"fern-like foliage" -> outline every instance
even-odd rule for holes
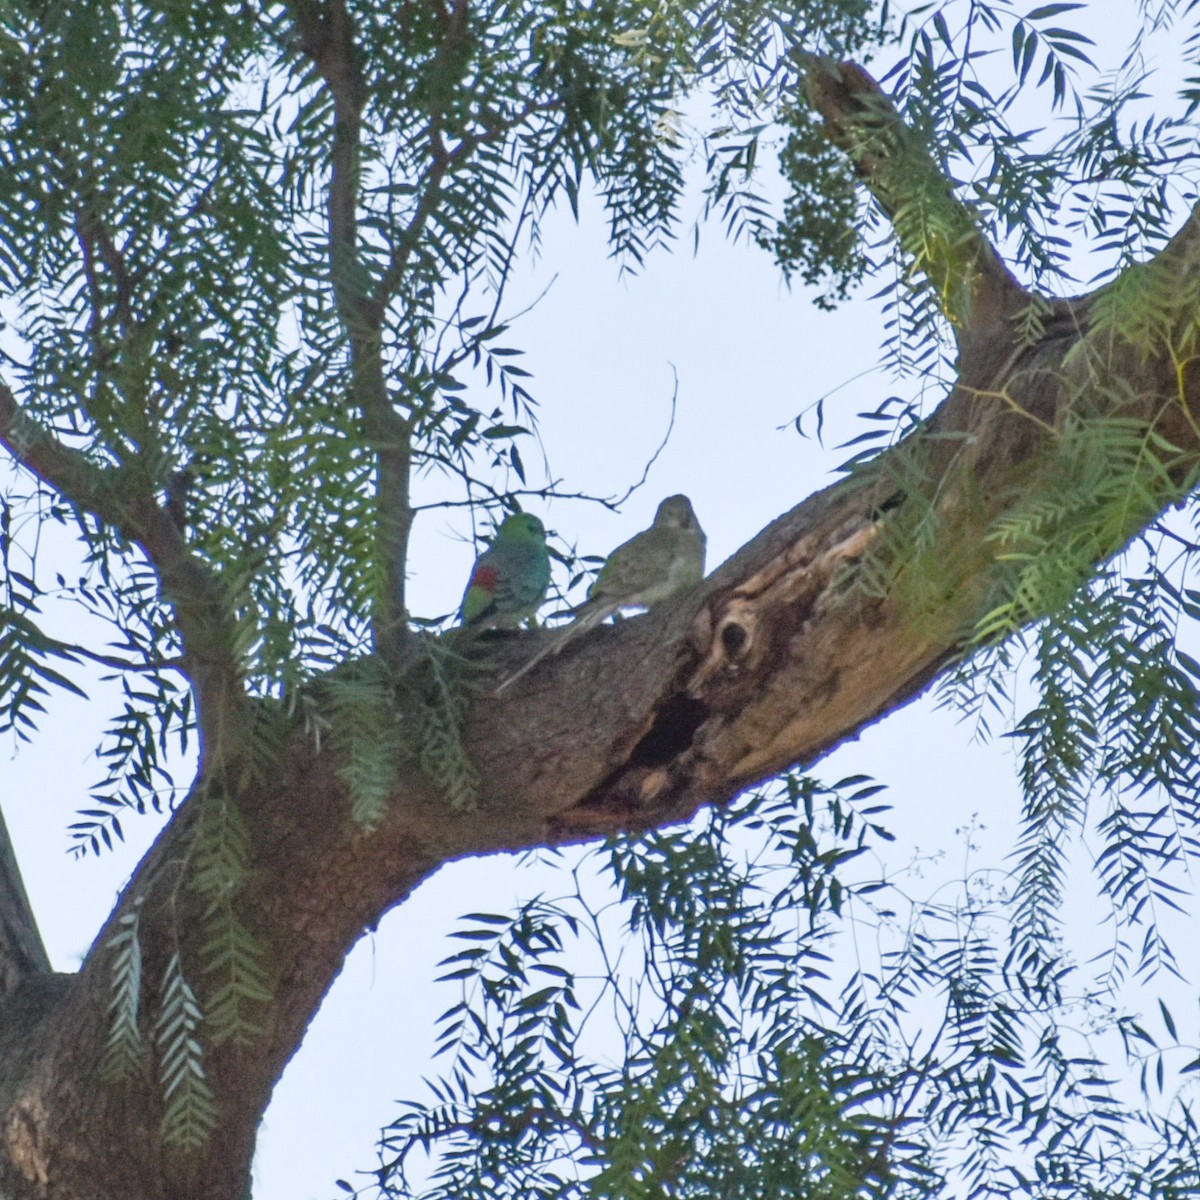
[[[1093,572],[1095,564],[1115,554],[1135,532],[1145,527],[1166,504],[1186,493],[1189,480],[1180,481],[1175,470],[1181,457],[1178,450],[1142,421],[1112,417],[1092,417],[1069,414],[1053,444],[1053,455],[1028,498],[997,523],[988,535],[1002,567],[995,581],[995,604],[980,621],[976,635],[981,641],[1007,636],[1042,615],[1062,609]]]
[[[1111,972],[1117,981],[1130,972],[1178,971],[1177,961],[1160,926],[1163,916],[1179,908],[1200,843],[1194,831],[1200,818],[1191,766],[1200,747],[1200,665],[1179,643],[1179,623],[1194,605],[1191,588],[1179,584],[1196,569],[1190,557],[1169,570],[1152,556],[1143,574],[1106,572],[1026,638],[1033,655],[1036,703],[1019,718],[1012,735],[1018,742],[1025,800],[1019,858],[1021,904],[1015,929],[1029,961],[1039,957],[1037,946],[1053,947],[1058,929],[1064,879],[1071,843],[1087,830],[1099,839],[1093,858],[1099,882],[1120,931],[1111,955]]]
[[[888,837],[876,783],[855,777],[831,789],[792,775],[775,787],[682,830],[617,842],[576,866],[577,892],[557,902],[531,901],[514,913],[466,916],[444,978],[460,995],[440,1021],[438,1051],[445,1063],[425,1099],[409,1101],[385,1134],[372,1194],[438,1200],[496,1196],[869,1196],[1120,1195],[1147,1199],[1196,1187],[1200,1135],[1185,1105],[1159,1102],[1155,1082],[1180,1036],[1168,1014],[1163,1039],[1102,1001],[1082,971],[1057,958],[1041,979],[1026,978],[1008,946],[1008,930],[1021,902],[1001,877],[980,874],[937,900],[907,899],[904,880],[884,881],[869,862]],[[1128,1106],[1104,1076],[1123,1048],[1151,1060],[1146,1107]],[[855,937],[856,957],[838,951],[846,936]],[[615,909],[601,883],[610,881],[621,898]]]
[[[238,918],[231,904],[226,904],[210,920],[206,931],[208,936],[203,952],[203,971],[213,982],[207,994],[205,1031],[215,1046],[227,1041],[245,1047],[251,1047],[263,1031],[259,1012],[274,999],[264,965],[262,944]]]
[[[355,244],[329,273],[329,98],[286,4],[249,19],[232,5],[88,3],[0,6],[0,316],[6,328],[4,385],[122,505],[161,506],[223,604],[229,655],[259,706],[238,760],[208,762],[184,879],[205,901],[197,958],[170,957],[157,1013],[146,1012],[138,908],[116,927],[105,1073],[127,1080],[154,1032],[171,1145],[198,1146],[215,1122],[201,1042],[252,1045],[272,982],[238,893],[251,855],[238,801],[276,774],[287,696],[328,739],[362,830],[384,822],[397,768],[412,758],[458,810],[476,804],[481,784],[463,733],[471,681],[448,649],[422,638],[407,695],[373,657],[371,621],[402,583],[393,513],[379,503],[380,458],[400,452],[414,490],[438,474],[475,502],[498,507],[530,484],[521,451],[538,427],[532,374],[503,311],[514,261],[538,249],[549,210],[598,196],[620,269],[636,270],[679,233],[694,144],[707,213],[834,299],[869,272],[882,281],[888,358],[930,396],[949,371],[948,296],[913,279],[961,229],[930,220],[931,179],[901,162],[889,183],[893,237],[796,100],[793,49],[852,56],[880,29],[868,0],[743,0],[729,4],[472,0],[472,4],[354,3],[356,93],[362,97]],[[1049,443],[1046,470],[978,542],[992,566],[986,618],[960,636],[980,648],[987,695],[1029,622],[1037,702],[1015,727],[1026,799],[1015,879],[921,906],[854,870],[881,837],[866,780],[829,791],[799,777],[692,830],[616,844],[597,870],[622,893],[626,958],[583,977],[565,955],[611,934],[616,914],[587,895],[472,920],[451,971],[465,991],[441,1029],[449,1075],[390,1132],[381,1188],[406,1193],[411,1150],[433,1148],[430,1195],[833,1196],[966,1192],[1156,1196],[1196,1192],[1196,1133],[1188,1110],[1123,1107],[1070,1027],[1082,1012],[1164,1069],[1146,1026],[1091,1004],[1056,940],[1067,841],[1096,828],[1098,877],[1121,922],[1108,981],[1174,963],[1155,922],[1195,849],[1198,670],[1177,632],[1200,612],[1194,580],[1156,565],[1126,586],[1091,571],[1195,481],[1156,425],[1104,418],[1107,361],[1068,363],[1086,385]],[[1146,65],[1160,50],[1190,62],[1196,44],[1178,34],[1194,0],[1150,2],[1118,67],[1096,72],[1082,5],[937,0],[909,7],[896,29],[904,49],[884,85],[1019,276],[1049,293],[1071,287],[1077,234],[1101,254],[1086,270],[1110,281],[1077,352],[1170,350],[1182,379],[1195,354],[1200,296],[1169,294],[1148,256],[1179,223],[1173,196],[1196,190],[1194,78],[1166,116],[1147,113]],[[6,480],[0,500],[0,730],[27,737],[84,647],[51,638],[50,607],[102,624],[100,661],[121,674],[119,709],[99,749],[101,776],[73,833],[84,851],[114,844],[126,814],[167,810],[178,800],[174,765],[191,754],[193,718],[175,615],[140,548],[30,475]],[[856,473],[880,534],[851,584],[906,598],[916,619],[935,619],[962,583],[938,548],[972,506],[947,514],[919,451],[924,396],[880,405],[855,459],[897,439],[896,411],[915,434],[882,474]],[[383,319],[371,351],[384,371],[387,438],[369,431],[337,290],[347,286]],[[877,961],[835,974],[830,945],[851,908],[883,939]],[[620,1061],[589,1056],[596,1011],[619,1013]],[[64,579],[43,547],[62,529],[80,542],[78,577]],[[1038,90],[1063,123],[1028,130],[1022,106]],[[1045,309],[1035,303],[1017,321],[1027,344],[1044,334]],[[777,162],[790,189],[780,212],[761,173]],[[749,857],[729,849],[733,826],[764,838]],[[698,138],[683,115],[699,95],[711,111]]]
[[[214,1046],[228,1041],[249,1048],[262,1032],[261,1009],[272,1000],[262,946],[237,915],[238,890],[246,872],[250,848],[244,822],[225,794],[210,781],[191,800],[199,809],[187,863],[187,879],[204,900],[201,966],[210,983],[204,1010],[185,973],[179,948],[168,959],[156,1010],[147,1015],[143,994],[141,928],[144,897],[139,897],[121,919],[109,945],[112,955],[112,989],[109,1004],[109,1030],[101,1066],[102,1078],[117,1084],[130,1080],[144,1064],[147,1049],[141,1022],[150,1020],[159,1063],[159,1078],[164,1100],[163,1142],[186,1152],[202,1146],[217,1119],[216,1105],[204,1073],[202,1037]]]
[[[122,711],[111,720],[96,754],[104,773],[92,786],[89,797],[98,807],[83,808],[69,827],[73,854],[98,853],[101,845],[111,850],[115,840],[123,839],[121,815],[169,812],[182,797],[174,772],[175,762],[187,756],[192,729],[192,695],[175,680],[162,676],[131,679],[126,676],[119,681],[123,697]]]
[[[143,898],[138,896],[128,912],[119,919],[117,930],[108,943],[112,956],[112,989],[108,1007],[109,1029],[101,1064],[101,1076],[106,1082],[119,1083],[132,1078],[144,1061],[146,1049],[139,1021],[142,998],[142,959],[140,939],[140,921]]]
[[[594,877],[571,903],[531,902],[510,917],[473,913],[457,935],[468,944],[446,961],[444,979],[462,986],[462,1000],[441,1018],[438,1046],[448,1063],[428,1103],[413,1103],[385,1135],[381,1191],[390,1196],[652,1195],[668,1188],[681,1194],[806,1195],[861,1187],[886,1124],[866,1104],[880,1089],[871,1063],[840,1060],[805,1000],[823,969],[820,948],[780,942],[773,915],[755,902],[756,884],[706,836],[657,834],[643,844],[621,841],[600,858],[626,900],[623,909],[635,942],[594,981],[571,969],[583,945],[598,949],[615,931],[614,913],[586,899],[598,882]],[[814,839],[789,837],[798,894],[812,900],[814,915],[842,897],[828,888],[831,866],[860,852],[844,845],[823,858]],[[594,1056],[592,1019],[610,1007],[618,1014],[624,1053],[616,1065]],[[409,1155],[421,1145],[435,1154],[422,1186],[413,1178]],[[794,817],[802,794],[816,804],[821,791],[799,781],[783,804]],[[843,826],[852,845],[866,831],[859,819],[846,812]],[[742,1038],[757,1018],[771,1027]]]
[[[179,955],[175,952],[168,961],[162,984],[161,1010],[154,1024],[155,1041],[158,1052],[159,1076],[165,1102],[162,1129],[163,1144],[185,1152],[196,1149],[204,1144],[219,1118],[213,1094],[205,1074],[200,1032],[204,1017],[194,992],[184,975]]]
[[[381,661],[371,658],[354,662],[327,677],[321,684],[322,713],[328,722],[331,751],[337,756],[339,775],[346,784],[351,804],[350,817],[366,832],[376,829],[386,816],[388,800],[395,788],[396,774],[404,746],[397,704],[395,680]]]
[[[998,644],[1043,617],[1069,607],[1103,562],[1113,557],[1166,506],[1186,496],[1196,475],[1183,454],[1144,420],[1067,410],[1059,428],[1046,430],[1047,446],[1034,477],[1008,509],[986,526],[980,517],[986,506],[972,494],[973,480],[952,447],[960,434],[936,435],[955,455],[939,484],[930,475],[931,434],[910,407],[902,410],[902,423],[897,423],[896,405],[887,404],[873,414],[881,426],[855,440],[862,446],[844,466],[845,486],[857,489],[877,516],[876,536],[845,581],[873,596],[892,596],[905,607],[915,627],[944,620],[960,588],[987,586],[983,612],[972,627],[952,630],[968,648]],[[947,541],[957,546],[954,556],[943,553]],[[899,437],[885,458],[879,452]]]
[[[419,658],[407,679],[413,717],[413,733],[420,767],[454,810],[467,810],[477,808],[480,786],[479,773],[466,747],[464,737],[467,705],[472,693],[471,663],[446,642],[421,635],[419,642]]]
[[[368,833],[383,821],[402,761],[413,760],[453,809],[472,809],[478,804],[479,774],[465,747],[464,732],[467,705],[473,691],[472,666],[452,642],[421,632],[410,643],[413,653],[400,678],[375,657],[357,660],[340,668],[322,680],[305,715],[313,737],[328,741],[330,752],[338,758],[338,771],[351,796],[351,818]]]
[[[31,418],[58,433],[89,465],[113,471],[112,493],[168,507],[192,553],[217,577],[251,694],[282,697],[339,659],[371,653],[370,618],[396,586],[392,522],[378,512],[378,438],[367,436],[327,257],[329,93],[319,85],[286,8],[253,22],[224,13],[101,4],[88,20],[19,2],[0,13],[0,131],[14,167],[0,185],[0,313],[13,339],[6,380]],[[680,114],[690,93],[708,90],[711,209],[736,201],[739,227],[761,244],[775,244],[777,216],[757,183],[777,133],[772,114],[795,104],[787,48],[853,52],[873,34],[868,0],[752,0],[733,6],[487,2],[463,8],[458,31],[435,6],[387,1],[355,11],[363,110],[356,241],[347,270],[357,291],[382,303],[381,353],[396,427],[415,480],[442,474],[483,505],[503,505],[511,489],[534,487],[521,451],[537,430],[531,371],[505,314],[505,289],[518,257],[539,247],[547,213],[590,192],[604,206],[614,257],[630,271],[677,235],[693,139]],[[189,737],[192,715],[176,675],[180,649],[172,612],[140,551],[34,478],[3,480],[0,538],[10,610],[32,622],[44,602],[83,609],[136,670],[102,755],[105,771],[73,832],[84,851],[112,845],[129,813],[168,809],[177,797],[168,747]],[[45,700],[38,688],[65,686],[66,677],[31,625],[0,626],[0,715],[30,732]],[[835,233],[808,237],[802,255],[806,277],[847,274],[849,196],[843,164],[811,143],[791,156],[804,180],[804,212],[816,213],[826,176],[841,188]],[[31,527],[76,533],[84,548],[78,578],[58,578],[41,536],[10,537]],[[379,780],[360,746],[352,770],[365,824],[378,820]],[[457,755],[438,746],[429,769],[444,772]],[[465,804],[473,788],[462,774],[446,786]]]
[[[222,790],[210,785],[191,802],[201,805],[189,856],[189,882],[204,899],[204,934],[201,952],[203,972],[210,982],[206,995],[205,1032],[214,1044],[230,1041],[248,1047],[261,1032],[261,1010],[272,998],[265,969],[263,947],[237,914],[238,891],[247,869],[251,849],[243,817]]]
[[[27,740],[36,725],[36,715],[45,711],[43,701],[48,697],[51,688],[61,688],[86,700],[86,693],[61,672],[49,664],[53,658],[70,664],[79,661],[70,649],[48,638],[26,612],[17,611],[8,603],[0,606],[0,733],[12,731],[22,740]],[[6,572],[4,582],[11,598],[17,581],[12,572]]]

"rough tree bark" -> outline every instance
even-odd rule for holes
[[[469,749],[485,783],[479,810],[451,815],[414,765],[399,772],[386,822],[368,835],[355,826],[331,754],[296,727],[271,785],[236,788],[231,796],[251,831],[253,863],[236,908],[267,949],[273,998],[262,1039],[251,1051],[212,1046],[207,1061],[221,1122],[203,1151],[184,1157],[163,1152],[158,1135],[162,1104],[151,1076],[118,1089],[96,1082],[110,988],[108,943],[121,916],[143,897],[144,978],[154,987],[168,955],[168,893],[187,959],[197,897],[172,888],[197,805],[184,803],[137,871],[77,975],[51,975],[11,865],[0,926],[0,1195],[14,1200],[233,1200],[246,1194],[255,1131],[275,1084],[356,939],[442,864],[466,856],[570,842],[682,820],[791,765],[810,763],[862,727],[916,696],[958,653],[986,601],[993,550],[982,535],[1036,483],[1056,427],[1068,410],[1118,411],[1152,425],[1179,450],[1171,465],[1183,488],[1200,455],[1200,438],[1189,405],[1198,396],[1195,375],[1180,347],[1191,347],[1200,249],[1200,211],[1146,270],[1165,272],[1178,284],[1177,328],[1163,330],[1176,352],[1154,356],[1093,318],[1101,293],[1045,303],[1044,337],[1026,345],[1013,321],[1033,300],[1006,269],[866,72],[853,65],[806,60],[806,92],[904,240],[899,214],[912,212],[897,180],[925,172],[922,218],[945,235],[926,241],[922,265],[959,337],[959,378],[925,431],[893,452],[919,464],[942,517],[936,551],[948,582],[935,616],[916,619],[900,597],[854,586],[853,569],[909,500],[901,485],[889,486],[888,455],[871,474],[812,495],[762,531],[692,593],[639,619],[596,630],[560,656],[552,656],[500,697],[480,697],[469,713]],[[114,511],[111,518],[145,547],[177,609],[192,662],[207,745],[248,702],[230,697],[231,673],[204,633],[209,592],[189,580],[190,563],[159,516]],[[0,396],[0,437],[16,458],[79,505],[102,505],[4,391]],[[538,634],[489,642],[484,652],[500,679],[537,648]],[[1122,408],[1101,408],[1096,371],[1121,386]],[[376,386],[377,348],[364,336],[359,369]]]

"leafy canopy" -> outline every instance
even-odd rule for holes
[[[1,499],[0,722],[20,739],[31,735],[53,688],[78,688],[85,659],[118,674],[124,701],[99,750],[104,772],[76,832],[93,848],[119,834],[121,812],[168,806],[197,720],[189,668],[220,659],[249,694],[304,705],[302,685],[417,618],[403,604],[409,535],[433,475],[494,516],[551,489],[530,485],[521,451],[538,411],[504,302],[515,257],[537,249],[546,212],[593,190],[604,203],[613,257],[631,271],[678,234],[685,185],[700,174],[708,212],[832,302],[870,272],[885,280],[889,361],[914,381],[910,419],[947,378],[944,302],[916,274],[937,238],[915,194],[883,223],[796,94],[792,50],[850,56],[881,40],[893,65],[884,81],[1023,279],[1049,292],[1071,290],[1078,270],[1113,281],[1108,319],[1149,340],[1163,335],[1154,271],[1129,267],[1161,246],[1194,194],[1196,79],[1163,88],[1146,66],[1156,53],[1195,56],[1195,0],[1139,0],[1118,62],[1101,62],[1098,4],[960,0],[877,11],[863,0],[734,3],[396,0],[349,5],[356,47],[338,39],[340,6],[27,1],[0,10],[0,265],[6,383],[26,414],[12,438],[36,447],[39,428],[72,453],[57,480],[14,472]],[[1195,1190],[1195,1129],[1185,1104],[1140,1111],[1105,1083],[1099,1059],[1064,1032],[1064,1013],[1087,992],[1057,941],[1065,842],[1100,811],[1098,875],[1120,929],[1113,979],[1174,962],[1152,914],[1175,900],[1171,873],[1194,854],[1197,665],[1177,641],[1200,601],[1190,579],[1194,547],[1179,523],[1152,529],[1136,552],[1081,590],[1083,575],[1161,508],[1170,475],[1148,433],[1079,412],[1059,433],[1061,475],[990,534],[1007,552],[977,656],[948,687],[946,697],[982,715],[1004,702],[1007,664],[1028,648],[1038,701],[1017,723],[1026,801],[1015,888],[918,908],[877,964],[837,977],[822,949],[855,910],[891,927],[879,883],[851,867],[883,831],[861,780],[830,790],[799,776],[699,830],[608,848],[602,864],[626,898],[646,980],[644,999],[608,973],[595,990],[616,996],[628,1054],[615,1068],[586,1058],[566,931],[606,932],[588,898],[474,919],[453,970],[470,988],[442,1026],[451,1074],[389,1131],[381,1188],[402,1195],[412,1146],[450,1147],[433,1165],[430,1195],[471,1196],[508,1179],[518,1194],[570,1194],[576,1163],[595,1194],[934,1194],[962,1182],[974,1193],[1163,1195]],[[392,745],[386,684],[371,665],[329,678],[325,702],[364,828],[378,822],[388,780],[372,747]],[[205,1136],[202,1072],[187,1054],[202,1017],[181,963],[171,960],[159,1038],[182,1143]],[[440,715],[422,734],[423,761],[466,804],[473,786],[457,735],[462,691],[436,653],[425,677]],[[117,935],[111,1071],[137,1061],[137,911]],[[215,800],[198,872],[216,920],[247,854],[235,819]],[[252,947],[234,924],[213,954],[234,978],[219,1036],[254,1037],[237,1004],[260,993]],[[1157,1065],[1144,1086],[1163,1087],[1163,1058],[1147,1027],[1107,1006],[1094,1017]],[[43,556],[57,526],[81,542],[84,568],[66,579]],[[932,505],[894,543],[909,564],[932,544]],[[758,830],[762,861],[739,859],[731,828]],[[196,611],[220,612],[223,647],[208,642]],[[144,514],[161,504],[184,550]],[[1024,644],[996,641],[1041,618]],[[60,632],[78,609],[87,637]],[[896,431],[862,442],[865,461]],[[762,182],[777,162],[785,187]]]

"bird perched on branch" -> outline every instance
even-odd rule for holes
[[[528,513],[516,513],[506,518],[498,528],[488,547],[476,560],[462,602],[459,615],[461,624],[472,629],[515,628],[524,620],[533,616],[545,598],[550,579],[550,563],[544,526],[536,516]]]
[[[622,607],[649,607],[700,581],[704,573],[706,539],[687,496],[680,494],[665,498],[659,505],[652,525],[619,546],[610,554],[589,591],[587,600],[572,611],[575,617],[572,632],[583,632]]]
[[[571,641],[622,607],[649,607],[699,582],[704,574],[706,540],[687,495],[670,496],[660,503],[652,525],[615,549],[609,556],[589,591],[587,600],[572,610],[575,621],[556,633],[557,637],[499,685],[497,694],[520,678],[550,654],[557,654]]]

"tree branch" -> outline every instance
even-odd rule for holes
[[[51,969],[22,879],[15,853],[3,816],[0,811],[0,1000],[9,996],[29,976],[49,974]]]
[[[922,140],[904,122],[877,82],[857,63],[834,61],[799,50],[792,55],[804,70],[804,92],[810,104],[824,118],[829,136],[846,154],[892,224],[900,244],[927,277],[959,339],[992,336],[997,328],[1005,329],[1014,313],[1025,307],[1030,298],[980,230],[971,210],[953,194],[952,186]]]
[[[82,253],[85,272],[92,298],[93,318],[97,324],[101,321],[101,294],[96,264],[97,260],[102,262],[112,277],[115,291],[114,304],[123,333],[127,338],[134,333],[136,324],[133,308],[134,287],[124,259],[103,222],[81,202],[76,212],[75,226]]]
[[[329,87],[334,113],[328,210],[331,281],[335,299],[349,342],[352,394],[363,416],[363,431],[376,456],[376,549],[383,580],[376,593],[373,627],[376,648],[388,661],[396,661],[406,626],[406,571],[408,544],[413,518],[410,495],[411,453],[409,430],[389,398],[382,360],[383,309],[372,299],[369,274],[359,255],[357,213],[360,190],[360,150],[365,90],[358,63],[353,20],[343,0],[331,0],[319,8],[310,0],[293,0],[290,6],[304,49]]]
[[[452,151],[446,146],[444,131],[445,105],[435,101],[431,107],[428,134],[430,162],[424,178],[424,189],[407,225],[393,247],[373,300],[381,317],[395,294],[422,233],[437,205],[447,175],[453,166],[465,159],[478,144],[478,139],[464,138]],[[455,58],[461,62],[468,44],[469,0],[449,0],[448,7],[439,9],[442,36],[429,75],[436,82],[440,96],[448,96],[461,74],[461,69],[455,69]]]
[[[102,469],[89,462],[83,454],[65,445],[24,412],[7,386],[0,382],[0,441],[18,462],[77,509],[114,528],[123,538],[139,546],[156,572],[164,598],[172,608],[182,644],[182,665],[195,691],[203,765],[212,766],[211,756],[220,747],[229,748],[239,728],[238,713],[245,702],[241,668],[233,649],[238,639],[229,604],[209,569],[187,549],[182,533],[169,513],[152,498],[123,486],[120,472]]]
[[[527,102],[514,119],[483,132],[464,136],[452,150],[445,146],[438,122],[431,124],[431,165],[426,177],[426,187],[418,204],[392,252],[375,294],[375,302],[382,310],[394,296],[422,232],[434,210],[446,177],[452,168],[464,161],[479,147],[507,134],[534,114],[551,110],[558,102]]]
[[[463,732],[483,786],[478,811],[451,811],[409,757],[398,763],[387,815],[369,835],[354,825],[344,775],[328,739],[319,747],[298,718],[270,776],[249,779],[229,795],[243,825],[249,862],[232,903],[263,949],[272,1004],[252,1053],[232,1042],[205,1046],[205,1069],[222,1117],[191,1167],[198,1182],[169,1191],[182,1200],[243,1195],[257,1123],[278,1078],[352,945],[442,864],[469,855],[561,844],[679,821],[797,763],[807,766],[867,724],[918,694],[962,649],[984,608],[999,547],[985,536],[997,517],[1028,498],[1039,472],[1057,469],[1046,449],[1083,388],[1094,393],[1093,353],[1102,349],[1111,380],[1109,415],[1152,421],[1177,400],[1175,362],[1079,321],[1036,345],[999,342],[989,363],[980,358],[937,412],[933,437],[923,431],[881,456],[874,470],[813,495],[762,531],[695,590],[640,617],[592,630],[497,699],[479,685]],[[183,803],[143,863],[69,989],[40,1027],[38,1056],[19,1083],[49,1173],[70,1167],[57,1156],[80,1154],[79,1140],[54,1139],[53,1126],[81,1110],[79,1125],[96,1143],[91,1169],[109,1171],[106,1148],[135,1115],[152,1131],[157,1110],[153,1085],[113,1102],[107,1089],[72,1089],[69,1112],[46,1099],[37,1061],[50,1058],[67,1081],[89,1077],[110,994],[109,941],[138,898],[172,892],[171,905],[142,905],[141,943],[147,980],[178,950],[188,965],[203,961],[204,896],[176,884],[203,804]],[[905,476],[905,457],[941,515],[932,549],[946,582],[936,610],[915,615],[900,588],[884,592],[861,585],[858,566],[884,542],[889,525],[919,498],[902,493],[881,506],[878,480]],[[505,678],[536,652],[551,632],[481,641],[475,672]],[[1182,420],[1172,435],[1181,455],[1200,462],[1200,435]],[[1019,401],[1019,412],[979,392],[1017,354],[1000,383]],[[117,1195],[117,1186],[98,1177],[93,1195]],[[148,1156],[159,1154],[154,1136],[137,1141]],[[1187,377],[1190,396],[1200,393],[1200,378]],[[418,727],[406,707],[399,727]],[[149,1163],[167,1178],[171,1167]]]

